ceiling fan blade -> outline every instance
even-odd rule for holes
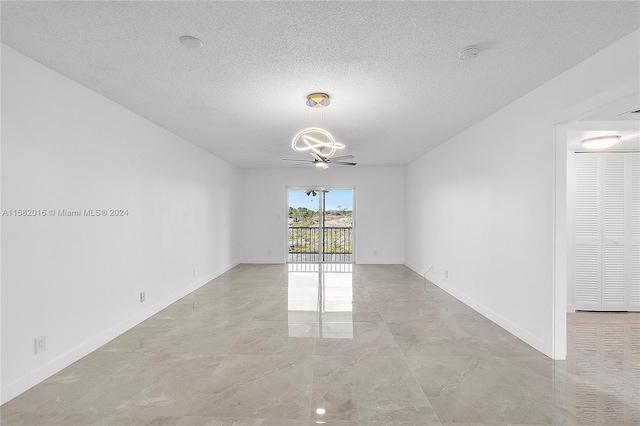
[[[332,162],[333,161],[335,160],[339,160],[352,159],[356,157],[353,155],[342,155],[344,156],[331,157]]]
[[[325,163],[325,158],[313,152],[311,152],[311,154],[317,161]]]
[[[332,161],[331,164],[342,165],[347,165],[354,166],[358,163],[350,162]]]
[[[313,163],[313,161],[309,160],[297,159],[283,158],[282,161],[291,161],[300,162],[309,163]]]
[[[303,163],[295,163],[290,165],[289,167],[296,167],[307,166],[314,165],[314,163],[312,162],[305,162]]]

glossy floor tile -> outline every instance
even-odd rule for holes
[[[236,267],[9,402],[0,407],[1,425],[275,425],[365,425],[516,424],[640,425],[640,313],[577,313],[568,315],[568,360],[552,361],[402,265],[243,265]]]

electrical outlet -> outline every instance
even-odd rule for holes
[[[197,275],[197,270],[195,267],[193,270],[193,276],[196,277]]]
[[[145,302],[146,298],[145,292],[144,291],[140,293],[140,303]]]
[[[46,337],[44,336],[40,336],[35,339],[35,354],[41,353],[42,352],[46,350]]]
[[[267,251],[268,256],[269,255],[271,255],[271,251],[269,248]]]
[[[445,269],[445,278],[449,279],[448,278],[449,274],[447,269],[446,271]]]
[[[373,256],[377,256],[377,251],[375,248],[373,251]]]

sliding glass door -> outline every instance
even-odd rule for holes
[[[322,227],[323,231],[322,245],[323,261],[327,262],[348,263],[353,263],[353,189],[334,189],[323,192],[323,202],[324,210]]]
[[[352,263],[354,259],[353,249],[354,227],[354,189],[345,189],[312,188],[308,189],[288,189],[288,262],[315,262]]]
[[[288,262],[319,262],[320,246],[320,234],[319,230],[321,213],[320,208],[321,190],[290,189],[288,193],[289,206],[288,221]]]

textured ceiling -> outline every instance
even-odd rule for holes
[[[2,42],[241,168],[283,166],[282,157],[292,157],[290,138],[305,126],[321,124],[322,113],[304,106],[307,93],[326,90],[333,102],[325,111],[325,125],[346,147],[343,154],[355,154],[360,165],[404,165],[545,82],[640,27],[639,2],[213,2],[16,2],[2,1]],[[483,48],[479,59],[460,63],[456,52],[471,43]],[[187,34],[197,36],[205,43],[201,50],[189,50],[178,44],[178,37]]]

